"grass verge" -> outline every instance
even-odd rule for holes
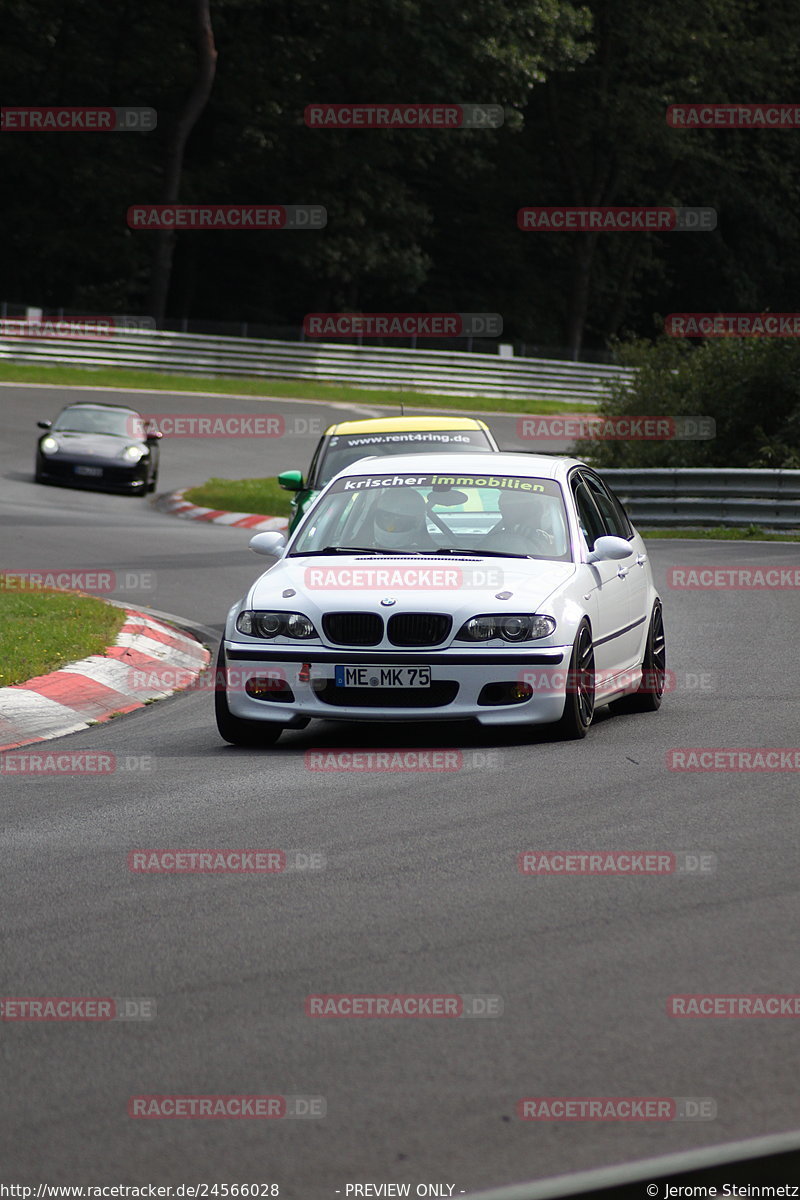
[[[9,686],[55,670],[66,663],[95,654],[102,654],[114,640],[125,619],[124,610],[88,596],[48,589],[21,591],[15,586],[8,588],[0,575],[0,686]]]
[[[266,399],[294,398],[314,402],[330,402],[399,407],[401,403],[409,407],[455,410],[459,412],[501,412],[527,414],[540,414],[573,411],[583,406],[556,400],[512,399],[497,397],[460,397],[403,390],[388,390],[319,383],[315,381],[277,380],[217,376],[213,377],[193,376],[115,368],[42,367],[37,365],[0,362],[0,382],[38,383],[61,387],[76,386],[112,387],[116,388],[243,395]]]
[[[743,528],[716,527],[707,529],[694,528],[684,529],[671,529],[639,530],[642,537],[648,539],[686,539],[709,540],[800,542],[800,533],[767,531],[757,526],[751,525]]]
[[[274,478],[256,478],[233,480],[212,477],[206,483],[186,490],[184,494],[187,501],[200,506],[226,511],[259,514],[266,516],[288,517],[290,511],[291,493],[281,489]]]

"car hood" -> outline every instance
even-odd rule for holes
[[[254,583],[245,601],[247,608],[301,611],[312,618],[333,611],[442,611],[464,619],[481,612],[535,612],[549,596],[575,574],[575,564],[542,560],[468,556],[404,555],[339,555],[281,559]],[[380,605],[386,598],[396,601],[392,606]],[[501,601],[496,598],[500,592],[512,593]],[[283,595],[290,588],[295,595]]]
[[[48,435],[54,438],[58,443],[60,451],[78,454],[82,454],[109,459],[116,459],[128,444],[142,445],[136,438],[118,435],[90,432],[50,431]]]

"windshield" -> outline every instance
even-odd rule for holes
[[[376,433],[365,435],[334,435],[329,438],[318,467],[315,480],[309,485],[320,490],[337,474],[361,458],[376,455],[383,457],[413,452],[491,452],[493,447],[484,430],[477,429],[446,431],[411,431]]]
[[[378,553],[421,553],[454,552],[497,554],[567,561],[571,558],[564,503],[560,487],[553,480],[506,476],[449,475],[439,474],[366,475],[338,479],[310,513],[291,552],[291,556],[352,551]]]
[[[69,408],[62,412],[53,423],[51,430],[105,434],[137,439],[143,439],[145,435],[142,420],[137,414],[126,411],[112,411],[100,409],[80,408]]]

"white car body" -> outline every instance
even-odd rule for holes
[[[234,722],[261,722],[289,728],[302,728],[310,719],[360,721],[476,720],[483,725],[534,725],[558,721],[566,711],[570,662],[580,626],[589,624],[594,652],[595,707],[641,690],[651,615],[660,605],[644,543],[613,496],[617,521],[627,521],[627,549],[616,541],[616,556],[595,561],[580,523],[599,515],[608,527],[588,538],[616,535],[595,501],[589,514],[584,489],[605,488],[595,472],[574,458],[499,452],[491,457],[491,477],[552,482],[554,496],[563,498],[566,515],[566,562],[534,557],[417,553],[292,555],[325,510],[327,496],[335,487],[367,487],[389,477],[431,478],[431,455],[407,455],[385,462],[361,460],[332,479],[283,549],[278,534],[258,534],[250,544],[261,552],[281,555],[229,612],[219,660],[240,678],[264,674],[282,682],[273,693],[259,698],[232,684],[222,697]],[[552,634],[513,645],[498,637],[474,645],[455,636],[476,614],[544,613],[556,620]],[[389,617],[403,614],[443,614],[452,618],[449,634],[435,645],[399,646],[389,640]],[[241,613],[299,613],[310,619],[318,636],[298,642],[285,635],[272,639],[242,633],[236,626]],[[377,614],[384,622],[382,639],[367,646],[333,641],[324,628],[345,624],[351,618],[330,619],[341,613]],[[398,687],[395,694],[382,684],[393,678],[377,667],[429,667],[430,689]],[[447,455],[447,477],[483,478],[489,468],[486,455]],[[485,702],[486,694],[505,696],[508,685],[519,680],[536,681],[532,696],[511,703]],[[366,666],[365,685],[354,689],[336,683],[336,668]],[[391,586],[386,579],[408,581],[418,586]],[[462,512],[460,520],[495,519]],[[485,691],[488,684],[500,685],[500,691]],[[333,577],[339,586],[324,586]]]

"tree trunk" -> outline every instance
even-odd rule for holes
[[[583,239],[574,259],[567,325],[568,353],[570,360],[578,362],[581,350],[586,319],[588,308],[592,267],[598,233],[588,233],[579,236]]]
[[[164,176],[161,204],[176,204],[179,195],[185,148],[189,135],[205,107],[211,92],[215,76],[217,56],[210,13],[210,0],[193,0],[198,51],[198,66],[194,86],[181,112],[175,122],[166,147],[164,165]],[[156,231],[151,271],[149,310],[159,328],[163,326],[169,289],[175,242],[175,230]]]

